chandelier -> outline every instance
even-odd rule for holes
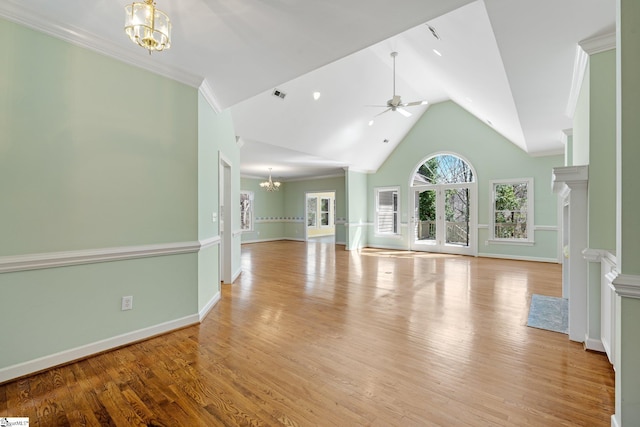
[[[260,183],[260,187],[264,188],[265,190],[270,192],[275,191],[279,191],[281,184],[279,181],[273,181],[271,175],[271,168],[269,168],[269,176],[268,180]]]
[[[126,15],[124,28],[131,41],[148,50],[150,55],[152,51],[161,51],[170,48],[170,42],[171,24],[168,15],[155,7],[155,0],[144,0],[144,2],[133,2],[132,4],[125,6]]]

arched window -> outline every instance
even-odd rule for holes
[[[457,156],[450,154],[441,154],[430,158],[423,163],[418,169],[413,178],[413,186],[436,184],[469,183],[476,181],[471,168],[464,160]]]

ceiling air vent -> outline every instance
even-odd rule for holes
[[[435,38],[439,40],[440,38],[440,37],[435,28],[427,24],[428,27],[430,31]]]
[[[280,98],[283,99],[286,97],[286,94],[283,92],[277,89],[274,89],[272,95]]]

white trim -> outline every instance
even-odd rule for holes
[[[477,229],[489,229],[489,225],[487,224],[478,224],[477,227]]]
[[[599,339],[590,338],[587,334],[585,337],[584,345],[585,349],[593,351],[597,351],[599,352],[606,353],[606,350],[601,340]]]
[[[321,179],[340,178],[345,178],[345,174],[343,173],[339,173],[337,174],[321,175],[317,176],[301,177],[295,178],[283,179],[280,181],[285,182],[293,182],[308,181]],[[317,191],[313,190],[315,191],[308,191],[311,193],[319,193],[323,191]],[[335,190],[331,190],[330,192],[335,192]]]
[[[240,243],[243,244],[259,243],[266,242],[279,241],[284,240],[288,240],[287,238],[283,237],[278,237],[276,238],[258,239],[248,240],[244,240]]]
[[[199,323],[198,313],[187,316],[109,338],[91,343],[78,347],[6,367],[0,369],[0,383],[6,382],[17,378],[57,366],[68,363],[103,352],[144,340],[179,329]]]
[[[99,37],[84,30],[56,21],[50,17],[44,17],[39,12],[23,7],[24,2],[19,3],[0,2],[0,16],[8,20],[19,24],[82,48],[88,49],[117,60],[179,82],[195,88],[199,87],[203,81],[203,77],[195,75],[185,70],[156,61],[143,50],[127,40],[124,34],[121,43]]]
[[[243,234],[244,230],[237,230],[232,232],[232,237],[237,237]]]
[[[361,247],[361,249],[363,248],[384,249],[393,250],[406,251],[420,253],[420,251],[414,251],[405,247],[392,247],[383,245],[375,244],[368,244],[366,245]]]
[[[612,285],[616,293],[617,294],[622,297],[635,298],[640,298],[640,275],[618,274],[612,282]]]
[[[242,271],[241,267],[239,267],[237,271],[233,274],[231,283],[235,282],[236,279],[241,275]]]
[[[200,245],[201,245],[200,249],[206,249],[213,246],[218,245],[219,245],[221,241],[220,236],[213,236],[211,237],[200,241]]]
[[[606,257],[607,251],[599,249],[586,248],[582,250],[582,255],[585,260],[589,262],[599,263],[603,260],[602,259]]]
[[[588,55],[592,55],[614,49],[616,48],[616,32],[612,32],[604,35],[594,37],[580,41],[578,44]]]
[[[373,226],[374,224],[375,223],[369,222],[351,223],[346,223],[345,221],[345,227],[360,227]]]
[[[206,79],[202,81],[199,87],[199,91],[207,102],[217,115],[222,111],[222,109],[217,101],[212,87]],[[238,140],[235,141],[238,142]]]
[[[202,241],[184,242],[118,247],[56,252],[7,256],[0,257],[0,273],[14,272],[47,268],[52,268],[94,263],[150,257],[193,253],[221,242],[219,236],[213,236]]]
[[[519,240],[511,239],[513,240],[505,239],[488,239],[486,240],[489,244],[500,245],[504,245],[527,246],[533,246],[535,245],[535,241],[531,240]]]
[[[542,157],[556,156],[563,155],[564,153],[564,148],[560,149],[547,150],[537,151],[530,151],[526,153],[531,157],[539,158]]]
[[[557,231],[559,230],[558,226],[554,225],[534,225],[533,229],[535,230],[533,231]]]
[[[261,220],[256,219],[254,222],[257,224],[268,223],[304,223],[304,219],[286,219],[281,218],[277,219],[259,219]]]
[[[201,323],[204,319],[218,302],[221,300],[221,293],[219,290],[206,305],[200,310],[198,314],[199,322]]]
[[[570,118],[574,117],[577,104],[588,62],[589,56],[578,44],[576,47],[572,79],[569,97],[565,111],[566,115]]]
[[[494,258],[511,260],[526,261],[541,262],[558,264],[558,260],[555,258],[548,258],[536,257],[513,255],[502,254],[482,253],[478,253],[478,257]]]
[[[611,427],[620,427],[620,426],[617,421],[616,415],[614,414],[612,415],[611,416]]]

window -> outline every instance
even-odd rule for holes
[[[517,180],[506,180],[492,181],[492,236],[493,240],[502,241],[525,242],[533,242],[533,178],[526,178]]]
[[[307,227],[316,227],[317,223],[317,197],[313,196],[307,198]]]
[[[330,202],[330,198],[321,198],[321,226],[329,226]]]
[[[254,193],[250,191],[240,191],[240,197],[241,231],[253,231],[253,207]]]
[[[399,191],[397,187],[393,188],[379,188],[375,190],[376,194],[375,198],[376,202],[376,207],[375,230],[377,234],[398,234],[398,220],[399,216],[398,207],[398,195]]]

